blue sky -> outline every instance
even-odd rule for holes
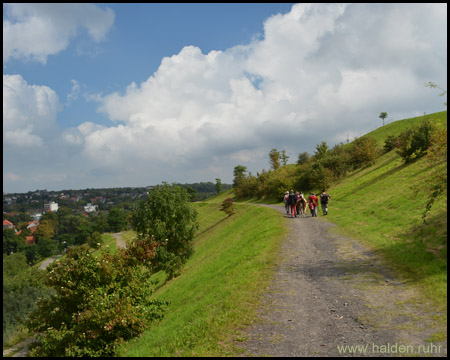
[[[299,153],[306,151],[312,154],[316,144],[326,140],[330,146],[363,134],[381,125],[379,113],[386,110],[390,121],[446,110],[437,92],[425,87],[424,82],[432,81],[447,89],[447,4],[441,4],[182,4],[3,4],[3,192],[24,192],[39,189],[54,190],[154,185],[166,181],[171,182],[232,181],[234,165],[244,165],[253,173],[269,168],[268,154],[272,148],[286,149],[293,164]]]

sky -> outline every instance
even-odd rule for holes
[[[317,144],[326,141],[329,147],[352,140],[382,125],[381,112],[388,112],[388,122],[447,110],[439,90],[424,86],[430,81],[447,90],[447,3],[408,4],[276,3],[161,4],[79,3],[67,4],[12,3],[3,5],[3,192],[10,193],[45,189],[52,191],[74,189],[151,186],[164,182],[173,183],[215,182],[232,183],[234,166],[243,165],[253,174],[270,169],[269,154],[272,149],[286,150],[290,163],[295,163],[301,152],[313,154]]]

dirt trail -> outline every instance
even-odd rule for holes
[[[384,266],[379,257],[355,240],[336,235],[330,230],[334,225],[308,215],[304,218],[288,218],[290,232],[281,249],[281,261],[272,285],[263,297],[259,320],[242,336],[248,339],[240,344],[247,356],[307,357],[320,356],[413,356],[418,353],[428,356],[447,356],[447,342],[431,343],[425,340],[439,329],[433,319],[431,314],[423,310],[413,289],[395,276]],[[284,207],[267,205],[278,210],[286,216]],[[352,351],[344,346],[361,346]]]
[[[115,237],[117,245],[120,248],[126,248],[126,242],[122,239],[121,235],[125,232],[120,232],[118,233],[113,233],[112,235]]]

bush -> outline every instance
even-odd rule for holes
[[[226,198],[222,203],[220,211],[223,211],[230,216],[233,214],[234,214],[234,207],[233,200],[230,198]]]
[[[413,128],[408,129],[402,132],[399,136],[396,144],[397,152],[402,158],[406,163],[423,156],[427,153],[428,149],[431,145],[431,138],[434,131],[436,130],[435,127],[430,120],[426,119],[420,125]]]
[[[391,135],[389,135],[386,139],[383,148],[384,152],[387,153],[391,151],[396,148],[397,142],[397,136]]]
[[[373,165],[380,154],[380,149],[377,144],[376,140],[372,137],[368,135],[355,139],[355,140],[350,151],[351,155],[351,162],[354,168]]]
[[[31,354],[35,356],[112,356],[118,344],[141,333],[149,321],[162,316],[163,302],[148,301],[147,297],[152,293],[152,287],[141,267],[131,265],[123,249],[114,255],[104,252],[100,258],[92,257],[87,246],[83,246],[70,249],[65,259],[49,265],[45,283],[56,291],[56,295],[38,302],[38,309],[30,314],[27,325],[30,330],[36,333],[37,342],[33,344]]]

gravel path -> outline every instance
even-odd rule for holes
[[[447,356],[447,342],[431,344],[425,340],[438,330],[447,331],[437,327],[430,314],[424,311],[414,299],[418,299],[413,289],[400,279],[396,279],[376,255],[355,240],[332,234],[334,225],[309,215],[304,218],[288,218],[289,234],[281,249],[281,261],[272,285],[263,297],[259,320],[243,336],[247,340],[238,345],[245,350],[245,356],[309,357],[318,356],[412,356],[413,352],[433,356]],[[278,210],[287,217],[283,206],[268,206]],[[344,346],[361,346],[352,351]]]
[[[117,233],[111,234],[115,237],[117,245],[120,248],[126,248],[126,242],[122,239],[121,234],[125,233],[124,232],[121,232]]]

